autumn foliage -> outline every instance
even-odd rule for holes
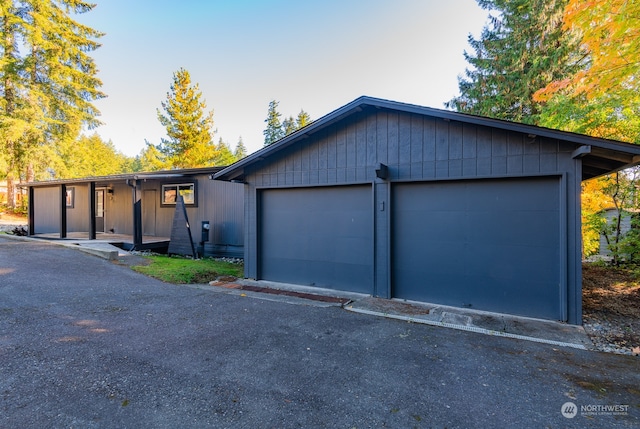
[[[640,67],[640,2],[624,0],[570,0],[566,7],[564,14],[564,29],[580,38],[580,52],[576,52],[576,60],[585,66],[571,77],[549,83],[546,87],[536,92],[534,97],[537,101],[547,101],[557,93],[565,91],[574,96],[584,94],[589,98],[598,97],[612,93],[637,90]]]

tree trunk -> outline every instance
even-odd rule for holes
[[[11,211],[15,210],[16,206],[15,187],[15,183],[12,170],[10,170],[7,175],[6,179],[7,187],[7,206]]]

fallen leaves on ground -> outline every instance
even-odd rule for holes
[[[585,330],[597,348],[603,351],[640,355],[640,282],[631,270],[611,267],[596,264],[584,263],[583,268],[583,323]]]

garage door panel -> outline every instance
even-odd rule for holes
[[[260,257],[259,275],[262,279],[368,293],[373,290],[373,224],[371,186],[346,186],[342,187],[329,187],[262,190],[260,197]]]
[[[533,212],[515,211],[498,213],[486,211],[481,213],[469,214],[465,220],[464,228],[459,228],[467,233],[470,242],[509,244],[516,242],[525,244],[532,247],[544,247],[555,250],[555,243],[550,243],[548,236],[552,233],[559,236],[558,221],[558,212],[542,211]]]
[[[556,177],[542,178],[396,184],[393,189],[392,220],[392,281],[393,295],[400,298],[545,318],[558,319],[560,315],[561,258],[560,253],[560,179]],[[454,196],[466,204],[457,203],[454,210],[446,207]]]

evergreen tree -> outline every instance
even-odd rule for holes
[[[189,72],[182,68],[173,74],[173,82],[167,95],[167,100],[161,104],[165,114],[157,111],[158,118],[161,124],[166,128],[168,139],[162,139],[161,143],[157,148],[165,157],[171,168],[187,168],[202,167],[212,165],[212,157],[216,149],[215,145],[212,140],[213,112],[205,113],[206,107],[205,101],[201,100],[202,95],[197,84],[192,85]]]
[[[58,147],[58,155],[61,162],[56,171],[56,177],[61,179],[87,177],[90,176],[103,176],[123,173],[127,172],[130,166],[131,160],[123,154],[117,150],[112,142],[104,142],[99,135],[95,134],[89,136],[81,136],[72,142],[66,142]]]
[[[311,119],[308,113],[302,109],[296,118],[290,116],[280,123],[281,114],[277,110],[279,102],[272,100],[269,105],[269,109],[267,119],[264,121],[267,123],[267,127],[263,132],[265,139],[264,145],[266,146],[286,136],[311,123]]]
[[[298,128],[296,124],[296,120],[291,116],[290,116],[284,120],[282,124],[282,126],[283,132],[285,136],[290,134],[297,130]]]
[[[227,166],[233,164],[236,160],[236,159],[229,146],[229,145],[220,138],[218,144],[216,145],[215,152],[212,165],[219,166]]]
[[[282,125],[280,121],[281,114],[277,110],[279,102],[273,99],[269,104],[268,115],[265,121],[267,124],[267,126],[263,133],[265,137],[264,146],[267,146],[271,144],[284,137],[284,133]]]
[[[165,156],[158,148],[159,147],[147,141],[145,141],[145,148],[143,148],[137,158],[138,166],[137,171],[157,171],[170,169],[170,165]]]
[[[533,100],[533,94],[554,80],[561,79],[575,71],[575,62],[572,57],[577,51],[576,39],[563,29],[563,10],[568,0],[478,0],[479,5],[490,12],[489,23],[483,30],[479,40],[469,36],[469,41],[474,53],[464,52],[465,58],[472,66],[459,81],[460,94],[444,105],[461,112],[533,124],[538,123],[541,105]]]
[[[296,119],[296,129],[298,129],[302,128],[306,126],[312,122],[312,120],[309,114],[302,109],[301,110]]]
[[[105,96],[98,89],[101,85],[94,62],[89,53],[101,46],[95,40],[104,35],[71,19],[71,14],[80,14],[91,11],[96,5],[76,0],[7,0],[0,3],[0,92],[2,99],[0,106],[0,145],[5,158],[7,170],[5,174],[11,193],[14,180],[24,178],[31,180],[37,175],[36,164],[41,169],[55,160],[41,155],[49,156],[56,153],[52,146],[75,139],[83,125],[90,127],[100,125],[96,118],[100,114],[92,102]],[[8,203],[12,207],[13,199],[10,194]]]
[[[247,150],[243,142],[242,136],[241,138],[240,136],[234,152],[234,157],[236,161],[241,159],[247,156]]]

